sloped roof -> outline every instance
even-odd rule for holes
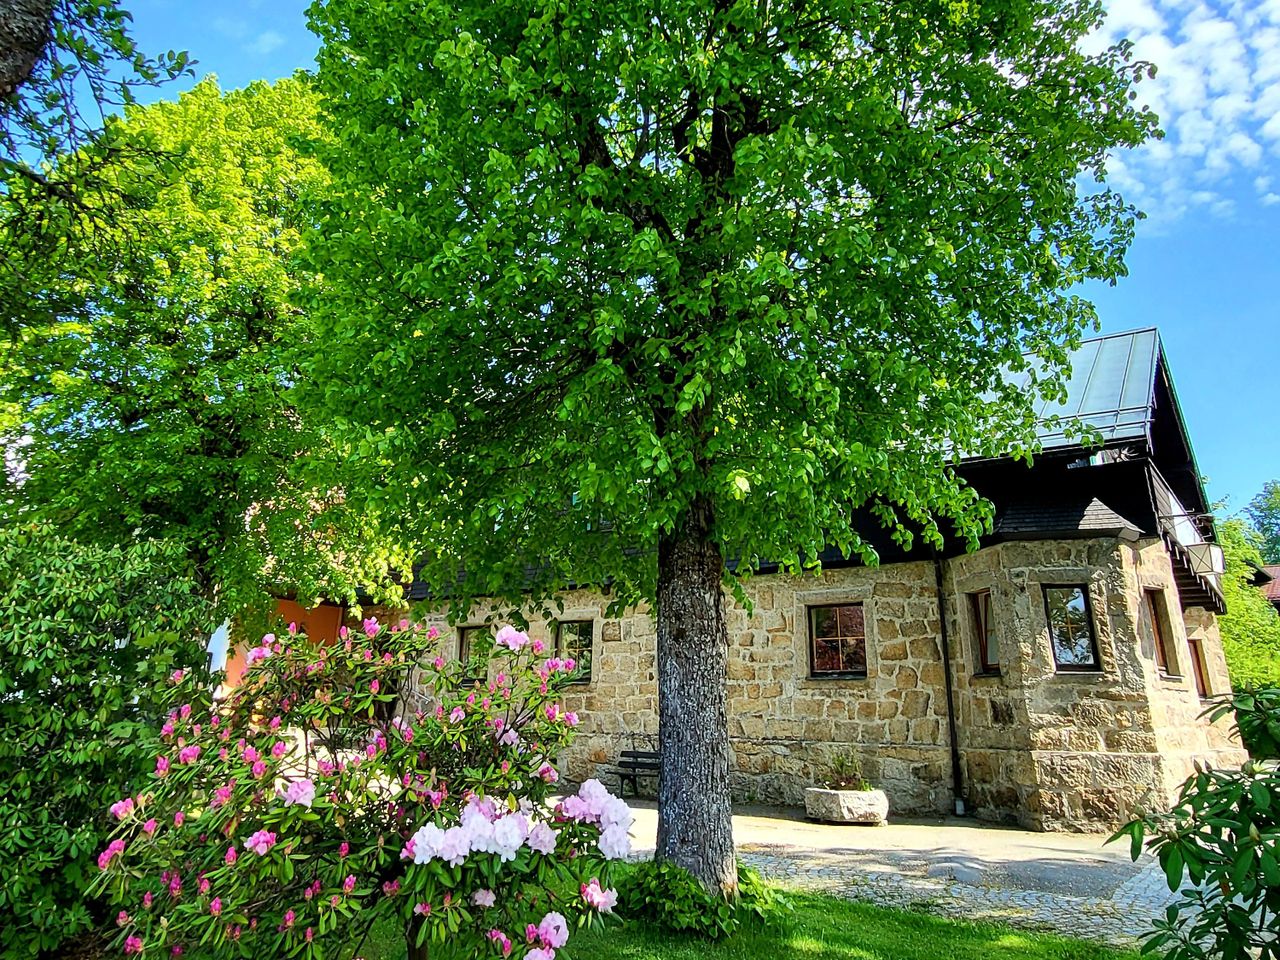
[[[1276,565],[1266,565],[1261,568],[1263,573],[1269,576],[1269,580],[1263,583],[1261,588],[1267,599],[1274,603],[1280,604],[1280,564]]]
[[[1045,448],[1077,445],[1079,441],[1068,437],[1064,428],[1067,424],[1046,422],[1055,415],[1063,421],[1074,421],[1098,431],[1104,443],[1148,437],[1155,404],[1155,388],[1160,346],[1156,328],[1145,328],[1086,340],[1070,355],[1071,375],[1066,387],[1068,395],[1063,403],[1044,401],[1036,412],[1042,423],[1037,435]],[[1020,387],[1029,387],[1032,371],[1009,375],[1010,381]]]
[[[1099,499],[1085,494],[1049,496],[1031,494],[1010,501],[999,511],[993,532],[997,538],[1031,538],[1116,535],[1130,534],[1135,538],[1140,532],[1139,528]]]

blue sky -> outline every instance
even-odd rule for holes
[[[1090,287],[1106,333],[1153,325],[1160,330],[1198,459],[1212,499],[1226,499],[1237,510],[1269,479],[1280,478],[1280,151],[1280,0],[1223,3],[1216,0],[1106,0],[1109,21],[1095,43],[1126,37],[1135,42],[1135,55],[1158,64],[1157,77],[1140,85],[1141,98],[1160,113],[1166,139],[1113,159],[1111,182],[1148,213],[1129,256],[1130,276],[1114,288]],[[305,0],[124,0],[135,19],[135,34],[144,51],[186,50],[198,61],[197,76],[215,73],[226,90],[258,79],[275,79],[312,64],[317,43],[305,27]],[[186,83],[165,88],[160,95],[173,97]]]

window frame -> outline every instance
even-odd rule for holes
[[[1200,637],[1188,636],[1187,641],[1188,649],[1191,659],[1192,673],[1197,693],[1201,700],[1206,700],[1212,697],[1213,693],[1209,681],[1207,664],[1204,658],[1202,641]]]
[[[471,643],[468,638],[472,632],[479,633],[486,630],[492,633],[492,627],[488,624],[466,624],[455,627],[457,639],[457,655],[463,669],[462,683],[486,682],[487,676],[467,676],[467,667],[470,659]]]
[[[809,668],[809,680],[859,680],[868,679],[869,669],[866,605],[862,600],[837,602],[805,604],[805,613],[807,624]],[[815,641],[820,638],[815,637],[815,612],[824,609],[838,609],[843,607],[859,607],[862,614],[862,634],[861,638],[864,668],[860,671],[840,670],[821,670],[816,669]],[[856,639],[837,636],[820,639],[834,639],[842,642],[848,639]]]
[[[977,676],[1001,676],[1001,664],[998,660],[991,662],[988,635],[991,631],[990,625],[993,613],[993,596],[990,587],[974,591],[970,591],[967,595],[969,599],[970,623],[975,635],[977,660]],[[984,598],[986,603],[985,617],[981,608]]]
[[[582,619],[557,620],[555,626],[555,645],[556,655],[562,659],[566,657],[563,629],[564,625],[587,625],[589,631],[586,669],[585,675],[576,667],[573,677],[568,681],[570,685],[589,685],[593,679],[594,658],[595,618],[584,618]],[[575,655],[574,660],[579,660]]]
[[[1142,602],[1150,623],[1156,665],[1161,677],[1169,679],[1183,679],[1176,660],[1173,656],[1174,648],[1170,642],[1168,617],[1164,588],[1154,587],[1144,587]]]
[[[1088,583],[1076,583],[1042,583],[1041,589],[1048,639],[1055,666],[1055,671],[1061,673],[1103,673],[1092,601]],[[1050,606],[1050,592],[1057,590],[1079,591],[1084,601],[1086,622],[1089,631],[1090,649],[1093,659],[1091,664],[1065,664],[1060,661]]]

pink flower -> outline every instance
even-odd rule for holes
[[[379,625],[376,618],[368,618],[363,621],[363,631],[367,637],[372,638],[376,636],[379,629]]]
[[[260,856],[265,856],[270,849],[275,845],[277,837],[274,833],[264,830],[258,830],[245,842],[245,848],[256,853]]]
[[[461,706],[455,706],[449,716],[450,722],[457,723],[465,718],[465,709]]]
[[[176,957],[182,956],[184,951],[182,945],[174,945],[171,949],[171,956]]]
[[[307,927],[304,933],[304,939],[308,942],[312,942],[314,937],[314,931],[312,927]]]
[[[472,903],[477,906],[484,908],[494,907],[496,900],[496,895],[492,890],[486,889],[482,889],[474,892],[471,899]]]
[[[370,682],[369,687],[371,693],[376,695],[379,691],[380,687],[379,680],[375,678]]]
[[[411,837],[405,844],[401,851],[400,858],[403,860],[413,860],[415,856],[415,841]]]
[[[563,916],[557,912],[550,912],[544,916],[537,929],[539,938],[543,946],[554,950],[564,946],[568,938],[567,922]]]
[[[598,878],[593,877],[588,883],[581,886],[581,894],[585,902],[591,907],[602,913],[611,913],[617,902],[617,890],[601,888]]]
[[[344,625],[339,628],[338,634],[339,638],[344,640],[348,637],[349,633],[349,629]]]
[[[173,735],[175,731],[174,721],[171,719],[165,721],[161,728],[161,733],[162,737],[168,737]]]
[[[154,834],[158,826],[157,822],[155,818],[149,818],[143,825],[143,831],[149,836]]]
[[[426,902],[420,902],[414,905],[413,912],[415,915],[426,916],[430,915],[432,908],[431,904]]]
[[[526,843],[531,850],[546,855],[554,853],[557,841],[557,833],[547,824],[541,821],[531,826]]]
[[[288,928],[292,927],[296,921],[296,914],[294,910],[288,909],[283,916],[283,927]]]
[[[348,875],[343,882],[343,889],[344,893],[351,894],[354,890],[356,886],[356,879],[354,875]]]
[[[185,821],[185,813],[182,811],[178,811],[174,813],[173,822],[175,827],[181,827]]]
[[[401,885],[399,880],[395,880],[393,881],[387,881],[382,884],[382,888],[384,895],[390,897],[397,894]]]
[[[123,820],[133,812],[135,807],[134,800],[130,797],[112,804],[109,809],[112,815],[118,820]]]
[[[209,911],[211,915],[216,917],[220,915],[222,910],[222,900],[218,897],[214,897],[209,904]]]
[[[433,661],[433,665],[435,669],[439,670],[443,669],[446,663],[445,659],[441,656],[437,656]]]
[[[545,649],[545,643],[539,639],[535,639],[531,641],[531,649],[534,654],[541,654]]]
[[[198,758],[200,751],[200,747],[196,745],[190,745],[179,749],[178,758],[178,764],[188,764],[193,762]]]
[[[198,882],[198,890],[201,895],[207,894],[209,892],[211,884],[207,877],[201,876]]]
[[[117,914],[117,925],[122,927],[127,925],[132,921],[129,915],[126,911],[122,910]]]
[[[290,783],[284,792],[283,799],[284,805],[299,805],[311,807],[316,792],[314,783],[308,779],[301,779]]]
[[[519,651],[530,642],[527,634],[508,625],[501,628],[498,632],[495,639],[495,646],[503,646],[513,651]]]
[[[524,960],[554,960],[556,951],[539,947],[536,947],[529,950],[525,955]]]
[[[298,626],[296,622],[290,622],[287,628],[289,635],[297,635],[299,631]]]
[[[282,718],[278,715],[271,718],[268,725],[270,730],[275,731],[281,726]]]
[[[176,669],[171,675],[170,679],[171,683],[176,684],[180,683],[183,679],[186,673],[181,669]]]
[[[251,746],[246,746],[242,753],[242,760],[247,763],[252,763],[258,760],[260,756],[257,750]]]
[[[277,741],[273,746],[271,751],[272,757],[278,759],[284,756],[288,748],[287,744],[283,741]]]
[[[338,853],[340,858],[344,858],[348,855],[350,848],[348,842],[344,841],[338,846]]]
[[[252,775],[256,778],[260,778],[264,776],[267,770],[266,765],[264,761],[259,760],[252,765],[251,770]]]
[[[579,718],[576,712],[570,711],[563,714],[563,719],[566,724],[571,727],[576,727],[579,723]]]
[[[237,852],[234,846],[229,846],[225,854],[224,859],[226,864],[231,865],[235,863],[237,859]]]
[[[503,932],[495,928],[490,930],[487,935],[488,939],[500,946],[503,956],[508,958],[512,949],[512,944],[510,938],[506,936]]]
[[[191,705],[188,702],[181,705],[179,712],[180,719],[188,719],[192,711]]]
[[[537,771],[537,775],[546,782],[553,783],[558,781],[558,772],[548,763],[543,763]]]
[[[143,950],[143,940],[135,935],[129,935],[124,942],[124,953],[127,955],[141,954]]]
[[[163,777],[169,772],[170,766],[169,758],[165,756],[159,756],[156,761],[155,774],[158,777]]]
[[[150,909],[154,900],[153,894],[148,890],[143,897],[143,905],[145,909]]]
[[[119,838],[111,841],[98,857],[98,865],[100,870],[107,870],[115,857],[123,855],[125,851],[125,842]]]

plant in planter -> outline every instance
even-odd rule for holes
[[[884,791],[875,788],[863,775],[859,758],[850,752],[836,756],[831,762],[820,786],[807,788],[805,792],[805,808],[808,819],[827,822],[884,825],[888,814],[888,799]]]

